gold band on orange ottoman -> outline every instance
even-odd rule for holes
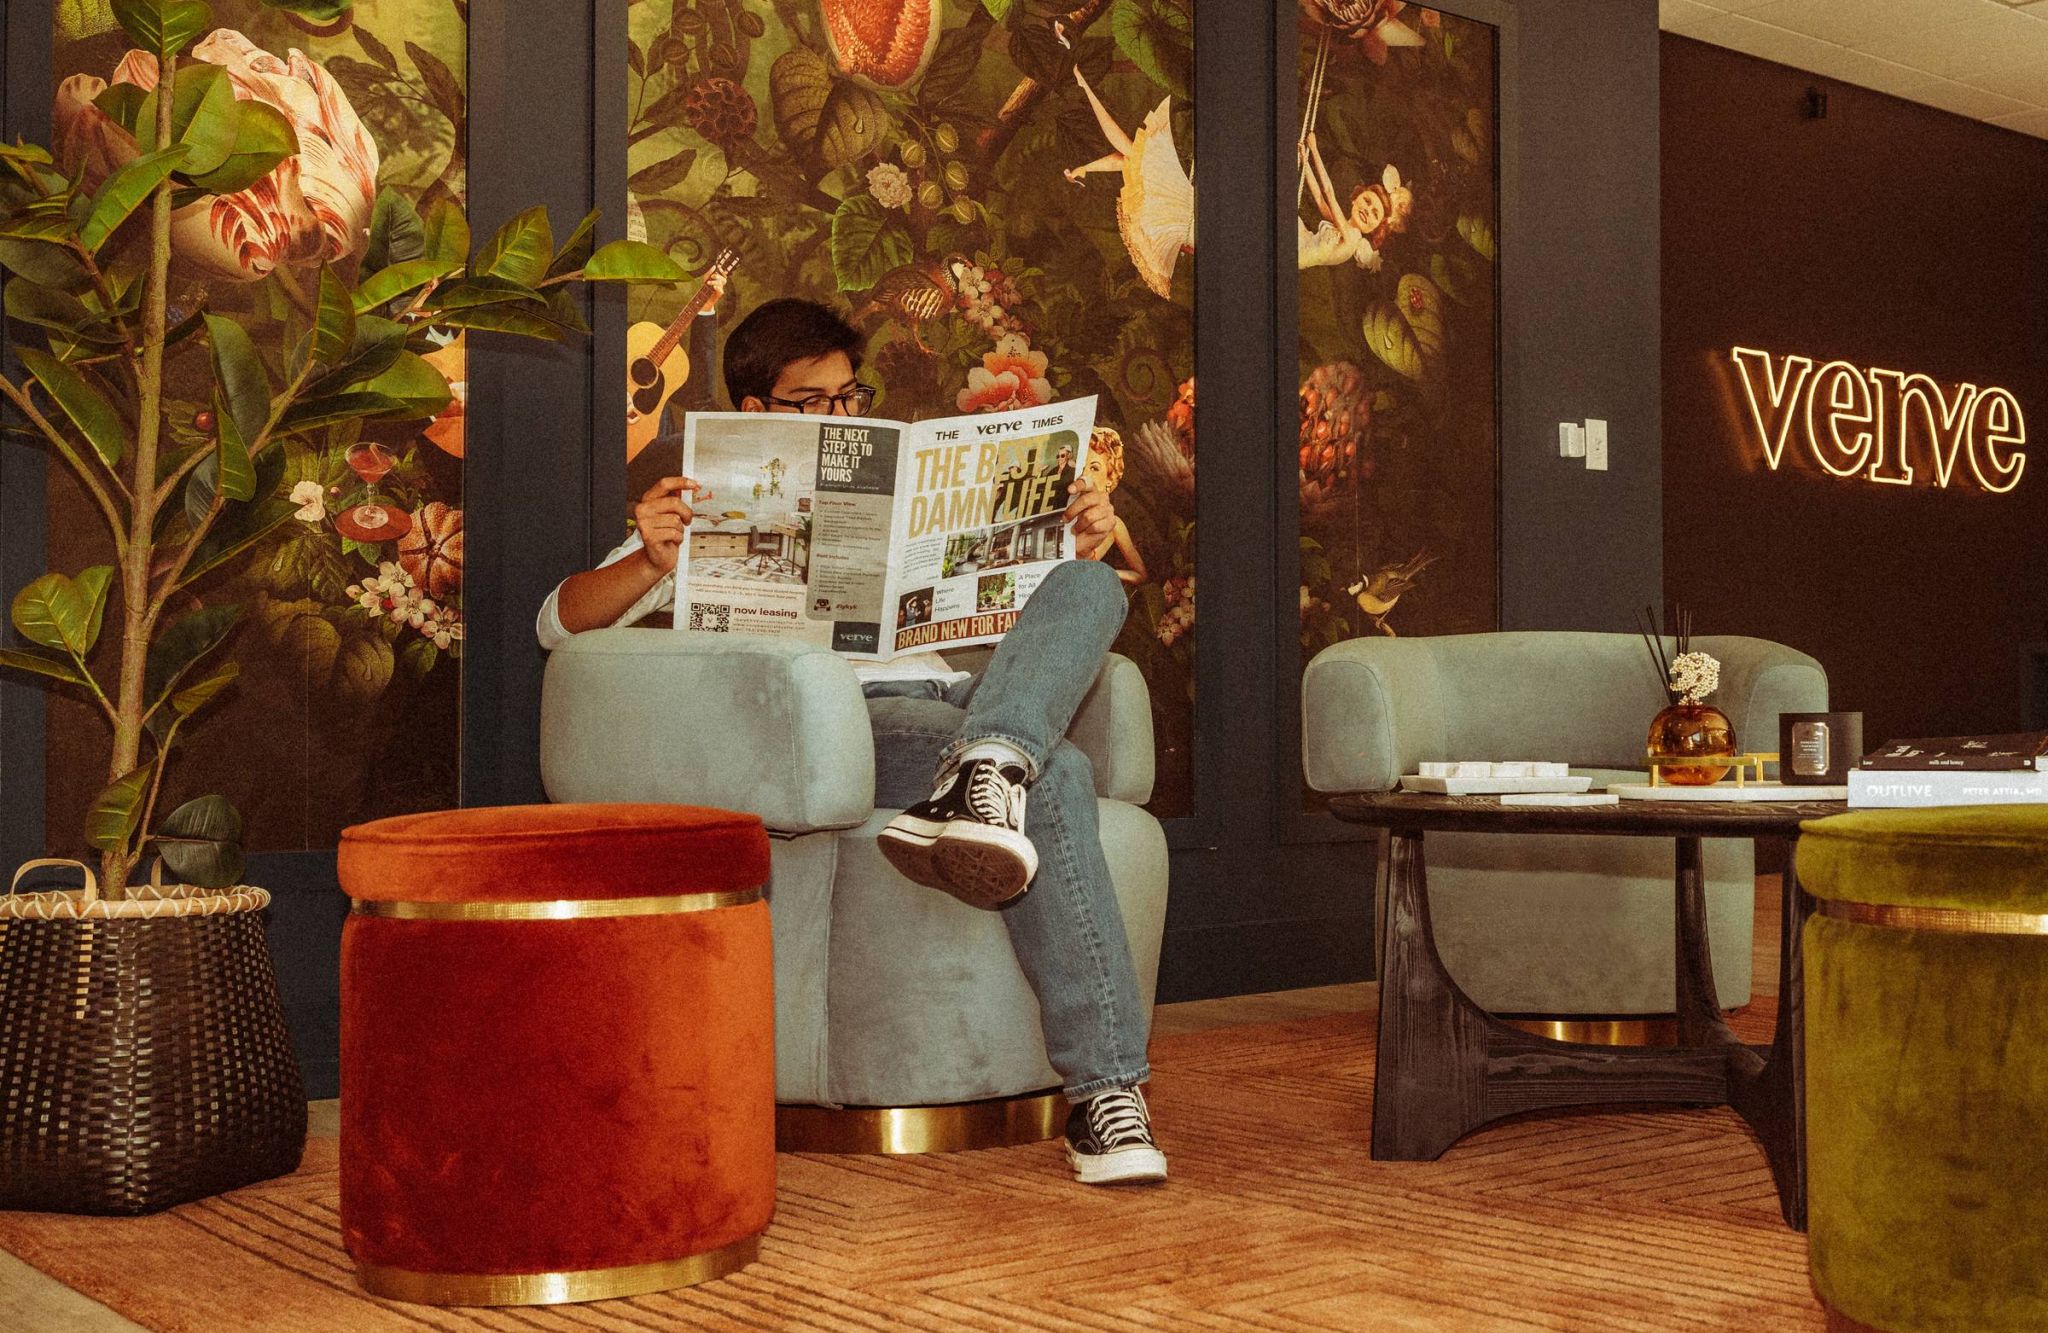
[[[678,1259],[623,1267],[566,1272],[494,1275],[421,1272],[370,1265],[358,1266],[358,1279],[371,1295],[418,1304],[461,1306],[541,1305],[623,1298],[699,1284],[740,1270],[758,1258],[759,1238],[752,1235],[721,1249]]]
[[[587,805],[458,810],[347,829],[338,864],[352,902],[342,944],[341,1218],[344,1240],[365,1288],[378,1295],[436,1305],[558,1303],[639,1294],[716,1278],[750,1261],[775,1203],[773,1003],[766,833],[755,817],[689,807]]]

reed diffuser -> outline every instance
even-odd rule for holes
[[[1684,607],[1667,607],[1666,632],[1674,641],[1676,652],[1667,656],[1665,636],[1658,634],[1653,608],[1646,606],[1642,611],[1641,632],[1668,703],[1652,720],[1647,739],[1647,756],[1660,781],[1683,786],[1708,786],[1726,777],[1733,765],[1711,762],[1738,753],[1735,731],[1727,715],[1704,700],[1719,687],[1719,660],[1692,647],[1692,614]]]

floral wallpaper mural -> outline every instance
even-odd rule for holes
[[[902,419],[1009,408],[1099,394],[1099,472],[1125,522],[1092,556],[1112,562],[1132,592],[1132,612],[1117,648],[1139,662],[1151,683],[1160,749],[1159,814],[1189,811],[1196,586],[1193,564],[1194,454],[1192,0],[634,0],[631,12],[628,229],[699,273],[729,250],[737,263],[716,319],[722,329],[766,299],[793,294],[832,303],[869,336],[867,376],[882,392],[874,412]],[[674,393],[678,406],[718,404],[708,328],[692,339],[685,288],[635,290],[629,299],[643,348],[664,336],[688,340],[694,380]],[[676,465],[677,450],[640,417],[628,417],[633,493]]]
[[[1358,636],[1461,633],[1496,629],[1496,225],[1495,32],[1486,25],[1397,0],[1300,0],[1297,254],[1300,304],[1300,608],[1303,661],[1326,646]]]
[[[463,343],[438,336],[428,361],[448,379],[455,396],[433,421],[305,422],[258,473],[259,492],[291,510],[290,521],[192,588],[192,606],[240,607],[234,651],[244,667],[236,687],[181,752],[181,781],[226,794],[244,812],[251,851],[333,847],[341,827],[357,820],[457,803],[460,662],[463,648]],[[279,9],[244,0],[212,0],[210,30],[180,59],[221,69],[235,98],[264,101],[289,121],[300,150],[246,190],[186,199],[173,218],[172,318],[226,314],[246,329],[278,382],[289,358],[283,320],[317,301],[322,264],[356,278],[414,252],[465,197],[467,0],[313,0]],[[107,0],[66,0],[57,6],[53,134],[63,167],[96,182],[140,151],[120,122],[157,82],[154,56],[130,49]],[[72,829],[104,780],[104,743],[81,706],[52,698],[49,828]],[[99,534],[66,476],[53,469],[50,544],[54,568],[90,563]],[[215,431],[214,412],[196,399],[169,413],[174,446],[202,444]]]

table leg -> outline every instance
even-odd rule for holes
[[[1714,978],[1705,899],[1705,880],[1702,840],[1697,837],[1676,838],[1675,1004],[1679,1046],[1734,1045],[1739,1043],[1724,1021]]]
[[[1434,1160],[1464,1135],[1502,1116],[1566,1106],[1645,1102],[1720,1104],[1727,1100],[1728,1051],[1717,1043],[1688,1050],[1592,1046],[1550,1040],[1515,1029],[1489,1015],[1462,992],[1444,966],[1432,937],[1421,833],[1396,831],[1391,837],[1386,914],[1382,948],[1372,1150],[1374,1160]]]
[[[1803,965],[1803,926],[1813,910],[1813,901],[1798,884],[1794,846],[1787,851],[1783,883],[1778,1016],[1774,1036],[1765,1059],[1744,1048],[1748,1059],[1738,1061],[1730,1070],[1729,1102],[1753,1129],[1766,1153],[1787,1225],[1798,1231],[1806,1230],[1806,1159],[1804,1082]]]
[[[1379,978],[1379,1013],[1371,1156],[1377,1160],[1434,1160],[1485,1117],[1486,1017],[1456,988],[1435,948],[1430,921],[1421,833],[1396,830],[1390,837],[1388,883]]]

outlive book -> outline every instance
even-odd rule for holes
[[[1949,769],[1917,771],[1858,769],[1848,772],[1848,802],[1853,808],[1910,808],[1919,807],[2048,803],[2048,773],[2031,769],[1999,771]]]

